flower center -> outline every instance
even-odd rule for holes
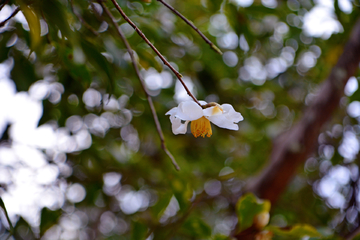
[[[196,137],[200,136],[205,137],[205,134],[208,138],[209,137],[212,135],[212,131],[210,121],[206,118],[204,116],[200,118],[191,122],[191,130],[192,134]]]

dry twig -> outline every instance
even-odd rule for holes
[[[0,7],[0,12],[2,9],[10,0],[6,0]]]
[[[107,14],[120,37],[123,41],[126,47],[131,59],[132,64],[139,79],[142,87],[144,91],[149,105],[153,116],[157,131],[159,135],[161,142],[161,146],[164,151],[169,157],[171,159],[172,163],[176,169],[176,170],[180,171],[180,168],[175,159],[166,146],[163,133],[161,127],[160,123],[158,119],[154,105],[152,99],[148,93],[143,79],[140,74],[140,72],[134,56],[133,51],[130,46],[125,36],[117,24],[113,16],[109,10],[104,5],[101,0],[97,0],[102,7],[105,13]]]
[[[176,70],[174,68],[164,57],[156,48],[147,38],[137,26],[130,20],[116,1],[117,0],[111,0],[116,8],[125,20],[125,21],[129,23],[131,27],[133,27],[135,30],[139,35],[154,51],[160,58],[166,66],[168,66],[171,70],[176,76],[179,80],[185,89],[188,95],[201,107],[203,106],[200,103],[187,87],[182,78],[182,75]]]
[[[190,26],[202,37],[207,44],[209,44],[211,48],[219,54],[222,55],[222,54],[221,50],[206,37],[194,24],[180,13],[169,4],[165,2],[162,0],[158,0],[156,1],[160,2],[169,9],[173,12],[174,12],[174,14],[178,16]]]

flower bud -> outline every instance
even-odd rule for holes
[[[259,214],[257,214],[254,218],[254,225],[257,229],[261,229],[265,227],[269,222],[269,220],[270,216],[268,212],[263,212]]]

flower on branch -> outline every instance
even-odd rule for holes
[[[166,115],[170,115],[170,120],[172,124],[172,130],[175,135],[180,134],[185,134],[187,131],[187,125],[191,120],[191,131],[195,137],[204,136],[210,137],[212,135],[211,122],[219,127],[232,130],[238,130],[239,128],[236,123],[243,120],[243,116],[238,112],[235,111],[232,105],[228,104],[224,104],[220,105],[214,102],[208,103],[203,101],[199,101],[202,107],[193,101],[184,101],[186,102],[181,102],[178,106],[173,108],[166,113]]]

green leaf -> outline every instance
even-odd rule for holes
[[[13,232],[13,226],[8,215],[5,205],[1,197],[0,198],[0,207],[4,210],[4,214],[5,214],[7,220],[10,227],[10,231]]]
[[[55,0],[45,0],[43,1],[42,2],[42,11],[44,15],[49,26],[55,29],[58,28],[64,36],[68,38],[71,42],[73,40],[73,36],[74,32],[71,30],[69,25],[68,18],[66,15],[66,11],[63,6],[59,1]]]
[[[350,102],[358,100],[356,101],[359,101],[360,99],[360,90],[359,88],[348,98],[350,98]],[[356,78],[358,85],[360,84],[359,78]]]
[[[14,233],[13,235],[15,240],[33,240],[38,239],[35,237],[30,225],[21,217],[20,217],[16,224],[14,228]]]
[[[251,193],[248,193],[241,197],[237,203],[236,208],[236,212],[238,217],[239,223],[239,230],[242,231],[252,226],[254,218],[256,215],[264,212],[269,212],[271,206],[270,201],[266,200],[261,200]]]
[[[1,48],[0,55],[0,63],[4,61],[9,58],[8,57],[9,51],[11,48],[7,47],[7,45],[10,39],[15,38],[15,35],[11,34],[13,33],[5,32],[4,32],[3,31],[2,36],[0,39],[0,50]]]
[[[85,55],[86,55],[87,60],[95,67],[96,71],[104,73],[107,78],[108,82],[108,86],[107,89],[110,94],[112,93],[113,87],[113,80],[111,68],[110,69],[109,63],[106,58],[102,55],[100,50],[94,45],[88,41],[84,40],[86,39],[81,39],[81,46]]]
[[[352,239],[355,240],[360,240],[360,234],[356,236]]]
[[[19,1],[21,11],[23,14],[29,26],[30,31],[31,43],[31,49],[34,50],[39,46],[41,38],[40,34],[41,34],[40,20],[35,12],[29,7],[24,3],[21,1]]]
[[[201,238],[209,237],[211,234],[211,229],[202,219],[193,217],[195,218],[190,218],[186,221],[182,227],[184,232],[185,233],[190,235],[194,237]]]
[[[147,226],[145,224],[138,222],[134,221],[132,224],[132,234],[131,239],[134,240],[141,240],[146,239],[147,233]]]
[[[43,208],[41,212],[40,229],[40,236],[44,236],[42,235],[51,227],[55,224],[56,224],[58,220],[62,213],[62,211],[60,210],[53,211],[47,208]]]
[[[87,87],[91,84],[92,80],[91,74],[90,74],[89,70],[85,64],[77,63],[74,62],[74,53],[73,49],[70,48],[62,45],[56,44],[56,47],[60,57],[65,66],[72,77],[79,82],[81,82],[83,86],[87,86]]]
[[[165,194],[161,194],[157,203],[151,208],[152,212],[156,217],[156,219],[160,219],[168,205],[173,195],[172,193],[167,193]]]
[[[179,204],[180,210],[181,211],[185,211],[187,208],[190,202],[191,201],[189,201],[193,193],[191,189],[182,179],[175,179],[171,182],[172,184],[172,188],[175,196]]]
[[[38,79],[36,74],[35,72],[34,65],[30,62],[28,58],[24,56],[21,52],[13,48],[11,54],[14,59],[14,65],[11,71],[11,78],[16,82],[18,91],[27,91],[33,82],[37,79]]]

